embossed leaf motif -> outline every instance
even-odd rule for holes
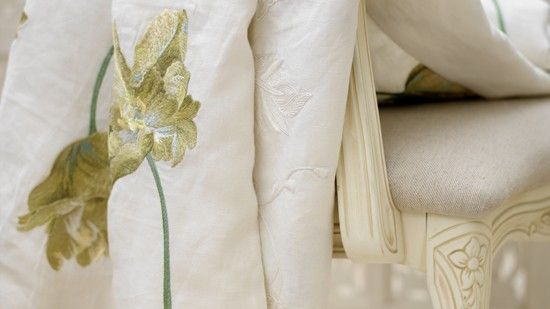
[[[20,217],[18,229],[22,231],[27,231],[39,226],[47,225],[48,240],[46,246],[47,259],[52,267],[57,270],[62,266],[64,259],[69,259],[76,255],[77,262],[81,265],[88,265],[102,256],[108,254],[106,207],[113,183],[110,172],[107,145],[107,133],[95,133],[66,147],[58,156],[49,176],[45,180],[32,190],[28,201],[29,213]]]
[[[312,96],[309,92],[299,87],[292,82],[290,76],[287,72],[282,61],[271,56],[256,57],[256,66],[257,70],[256,81],[257,89],[256,96],[256,100],[260,105],[257,110],[260,111],[258,118],[262,123],[266,118],[275,130],[286,135],[289,135],[289,129],[288,120],[297,116],[301,111]]]
[[[150,24],[143,37],[136,45],[134,67],[129,67],[120,47],[115,26],[114,39],[116,70],[114,85],[114,98],[115,102],[112,113],[109,140],[109,151],[111,159],[111,166],[115,180],[136,170],[150,151],[155,160],[171,161],[173,167],[182,161],[187,148],[194,148],[197,140],[197,129],[193,120],[201,105],[188,94],[188,86],[190,75],[183,62],[186,54],[187,36],[187,17],[185,11],[164,11]]]

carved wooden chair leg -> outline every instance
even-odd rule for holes
[[[489,305],[491,285],[492,260],[493,256],[491,231],[484,223],[471,220],[434,215],[428,215],[427,251],[426,258],[427,283],[434,308],[449,309],[460,309],[464,308],[481,309],[488,309]]]

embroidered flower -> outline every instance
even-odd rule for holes
[[[75,256],[78,263],[84,266],[89,264],[104,255],[108,255],[106,209],[113,182],[110,173],[106,133],[95,133],[66,147],[58,156],[49,176],[31,191],[28,202],[29,213],[20,217],[18,229],[22,231],[27,231],[39,226],[47,225],[48,240],[46,246],[47,259],[52,268],[59,270],[63,263],[64,258],[68,260]]]
[[[109,150],[113,175],[118,178],[131,173],[136,170],[150,151],[155,160],[171,161],[173,167],[182,161],[186,148],[194,148],[197,140],[197,129],[193,120],[201,105],[188,94],[188,86],[190,75],[184,64],[187,41],[187,16],[185,11],[164,11],[150,24],[143,37],[135,47],[135,58],[133,68],[129,67],[119,45],[117,32],[115,26],[114,39],[116,69],[114,85],[114,102],[109,139]]]
[[[484,282],[484,264],[487,257],[487,245],[481,245],[477,238],[473,237],[462,250],[453,251],[449,257],[453,265],[461,270],[460,274],[461,278],[461,285],[464,290],[472,289],[475,285],[482,286]]]

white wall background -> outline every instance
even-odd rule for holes
[[[418,309],[431,307],[425,284],[425,275],[399,265],[367,265],[355,264],[347,260],[333,260],[333,275],[329,309],[361,309],[365,308],[386,309]],[[550,308],[550,244],[510,244],[505,246],[495,261],[495,269],[493,275],[492,308],[499,309],[541,309]],[[9,46],[14,37],[21,14],[22,0],[0,0],[0,92],[2,88],[7,60],[9,55]]]

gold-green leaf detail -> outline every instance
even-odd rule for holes
[[[116,25],[113,30],[116,70],[114,84],[114,104],[112,111],[109,140],[109,150],[113,175],[117,179],[133,172],[138,168],[147,154],[151,153],[155,160],[171,161],[173,167],[182,161],[186,150],[195,147],[197,138],[197,129],[193,120],[200,107],[200,103],[192,98],[188,93],[190,74],[184,64],[187,46],[188,19],[185,11],[164,11],[150,23],[141,39],[135,46],[133,67],[129,66],[120,47]]]
[[[31,191],[28,202],[29,213],[20,217],[18,229],[23,232],[46,224],[48,237],[46,248],[47,258],[52,268],[59,270],[64,260],[68,260],[74,257],[80,265],[85,266],[105,255],[108,255],[107,220],[107,204],[113,184],[109,165],[107,133],[95,133],[66,147],[58,156],[48,177]]]
[[[435,98],[456,99],[474,97],[475,93],[464,87],[454,82],[450,81],[423,65],[418,65],[410,73],[406,83],[404,94],[414,96],[418,96]]]
[[[20,31],[27,22],[28,20],[28,16],[26,12],[24,10],[21,14],[17,29],[16,34],[16,39],[19,35],[19,33]]]

